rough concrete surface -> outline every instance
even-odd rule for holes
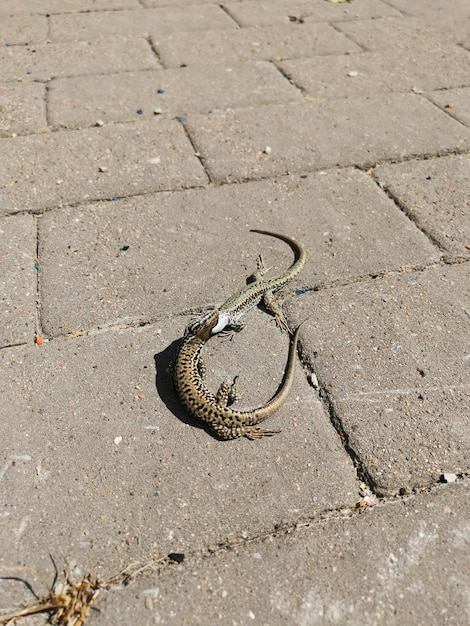
[[[143,120],[160,116],[174,118],[184,116],[191,112],[206,113],[232,108],[278,103],[301,102],[302,96],[298,89],[286,81],[274,65],[265,61],[255,61],[243,65],[223,63],[204,66],[186,67],[162,70],[156,74],[151,71],[120,73],[96,76],[67,78],[51,81],[48,93],[51,124],[55,126],[77,127],[92,126],[99,119],[106,121],[135,121],[139,114]],[[240,90],[240,83],[245,87]]]
[[[286,25],[290,22],[301,24],[306,20],[332,22],[355,19],[374,19],[389,16],[400,16],[400,13],[380,0],[364,0],[359,3],[344,3],[339,8],[321,0],[308,1],[302,0],[256,0],[254,1],[228,2],[224,7],[242,27],[261,26],[280,24]]]
[[[312,169],[356,164],[367,168],[379,161],[405,158],[419,155],[428,156],[437,148],[438,153],[454,151],[467,151],[470,147],[470,130],[457,123],[420,95],[411,93],[396,93],[351,99],[335,100],[334,105],[329,101],[318,104],[286,105],[240,109],[206,115],[188,115],[186,125],[213,181],[218,183],[266,177]],[[427,131],[431,125],[433,129],[432,135]],[[225,141],[219,140],[223,132]]]
[[[256,29],[252,28],[229,31],[212,30],[184,33],[174,33],[166,35],[157,34],[153,39],[154,46],[164,65],[168,67],[179,67],[183,65],[203,64],[223,60],[230,63],[252,60],[281,60],[286,58],[332,54],[342,54],[360,52],[361,48],[348,38],[327,23],[319,24],[314,23],[300,28],[271,26]]]
[[[468,553],[470,301],[470,6],[467,0],[229,0],[3,0],[0,4],[0,358],[0,623],[116,626],[164,624],[461,625],[469,622],[470,575]],[[291,329],[302,323],[293,388],[285,405],[265,422],[273,437],[220,441],[183,409],[171,384],[171,363],[191,317],[218,306],[247,283],[262,257],[268,276],[280,274],[294,261],[293,250],[280,239],[249,231],[254,228],[291,235],[306,248],[307,261],[301,273],[277,294]],[[222,381],[238,378],[238,409],[261,407],[277,392],[286,364],[290,337],[279,331],[272,316],[261,306],[246,314],[243,332],[213,337],[204,348],[205,381],[215,395]]]

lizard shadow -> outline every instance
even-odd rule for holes
[[[183,423],[205,430],[210,434],[213,435],[205,426],[203,423],[189,415],[186,410],[182,405],[174,389],[171,373],[171,365],[177,355],[178,348],[182,339],[175,340],[161,352],[154,354],[154,358],[156,371],[155,381],[156,389],[158,395],[168,410]]]

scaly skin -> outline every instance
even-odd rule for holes
[[[210,337],[219,320],[219,314],[216,310],[194,335],[187,334],[181,345],[173,367],[173,378],[176,391],[182,403],[192,416],[206,423],[220,438],[228,440],[245,436],[250,439],[261,438],[281,431],[263,430],[254,426],[275,413],[286,401],[293,385],[299,328],[295,331],[290,344],[288,359],[282,384],[278,391],[268,403],[261,407],[252,410],[242,411],[234,410],[228,406],[234,399],[235,383],[224,382],[215,397],[204,384],[203,373],[204,367],[200,358],[201,349]]]
[[[288,327],[280,306],[274,301],[273,294],[296,276],[305,265],[306,255],[303,247],[290,237],[278,233],[256,229],[249,231],[271,236],[282,240],[289,244],[295,254],[295,260],[291,267],[275,277],[265,280],[262,275],[266,271],[260,256],[258,262],[258,269],[253,275],[254,281],[233,295],[218,309],[219,315],[218,323],[214,327],[211,332],[215,334],[224,330],[233,330],[238,331],[242,329],[244,325],[239,319],[263,299],[266,308],[274,315],[277,325],[283,330],[288,331]],[[214,311],[209,311],[189,323],[185,334],[192,334],[209,320]]]

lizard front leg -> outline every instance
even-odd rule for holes
[[[236,376],[231,384],[229,381],[224,381],[221,385],[216,395],[216,401],[219,406],[224,407],[229,406],[239,399],[237,384],[238,376]]]

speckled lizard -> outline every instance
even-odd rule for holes
[[[262,299],[267,309],[274,315],[277,325],[283,330],[288,331],[288,327],[280,306],[274,301],[273,294],[297,275],[302,269],[305,263],[306,257],[303,247],[289,236],[273,232],[253,228],[250,232],[254,232],[271,236],[282,240],[289,244],[295,254],[295,262],[286,270],[277,276],[265,280],[262,275],[267,271],[259,255],[257,271],[252,275],[253,281],[233,295],[218,309],[219,316],[218,321],[211,330],[211,334],[215,334],[224,330],[232,330],[239,331],[245,325],[239,320],[244,314],[259,303]],[[185,333],[190,334],[210,319],[214,311],[210,310],[188,324]]]
[[[291,340],[288,359],[282,384],[273,398],[262,407],[245,411],[234,410],[228,406],[236,400],[235,383],[225,381],[221,386],[216,396],[206,387],[204,380],[204,365],[200,355],[202,348],[213,333],[213,329],[219,323],[219,311],[215,312],[197,328],[194,324],[194,332],[185,334],[172,369],[173,379],[178,396],[189,413],[194,417],[206,423],[220,438],[228,440],[244,436],[253,439],[272,435],[281,431],[263,430],[255,426],[275,413],[287,399],[293,383],[299,327],[295,331]]]

